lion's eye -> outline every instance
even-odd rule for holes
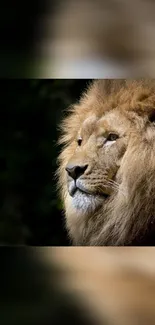
[[[113,133],[109,133],[106,139],[108,141],[116,141],[114,140],[118,139],[118,134]]]
[[[81,137],[77,139],[78,146],[81,146],[82,142],[82,138]]]

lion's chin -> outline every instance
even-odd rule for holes
[[[85,193],[77,189],[73,196],[72,197],[72,203],[74,208],[78,210],[81,210],[84,214],[84,212],[91,213],[93,212],[103,205],[103,203],[106,199],[106,197],[105,196],[101,196],[94,194],[95,195],[91,194]]]

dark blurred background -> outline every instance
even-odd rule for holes
[[[85,314],[79,300],[77,300],[75,296],[70,294],[66,291],[59,288],[59,283],[61,280],[60,271],[53,262],[47,263],[46,259],[42,259],[44,254],[48,248],[43,248],[42,252],[34,248],[12,248],[1,248],[0,289],[0,325],[61,325],[65,324],[84,325],[95,325],[90,318],[89,314]],[[52,256],[52,247],[51,249],[51,258]]]
[[[16,1],[11,2],[11,1],[1,1],[0,20],[0,38],[1,42],[0,61],[0,77],[23,77],[33,75],[34,61],[34,42],[36,38],[36,25],[41,12],[44,13],[46,9],[46,1],[41,6],[41,2],[34,0],[30,2],[22,1]]]
[[[70,245],[65,231],[62,204],[57,196],[56,189],[56,184],[54,178],[54,173],[57,167],[56,159],[61,148],[57,145],[57,141],[59,134],[58,126],[63,116],[63,111],[71,104],[78,100],[82,92],[90,80],[27,80],[11,79],[1,81],[0,93],[1,97],[0,140],[0,189],[1,193],[0,198],[0,244],[9,245],[61,245]]]

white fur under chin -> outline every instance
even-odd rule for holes
[[[72,201],[73,207],[79,211],[80,209],[83,212],[93,212],[100,206],[103,201],[102,199],[96,196],[88,194],[83,193],[80,191],[78,189],[72,198]]]

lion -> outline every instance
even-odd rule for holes
[[[80,98],[79,102],[69,108],[68,113],[61,123],[61,135],[59,141],[62,146],[62,150],[58,158],[59,167],[57,172],[58,176],[58,186],[64,205],[66,228],[73,245],[78,246],[145,246],[154,245],[155,241],[155,80],[140,79],[136,80],[95,80],[91,82]]]

